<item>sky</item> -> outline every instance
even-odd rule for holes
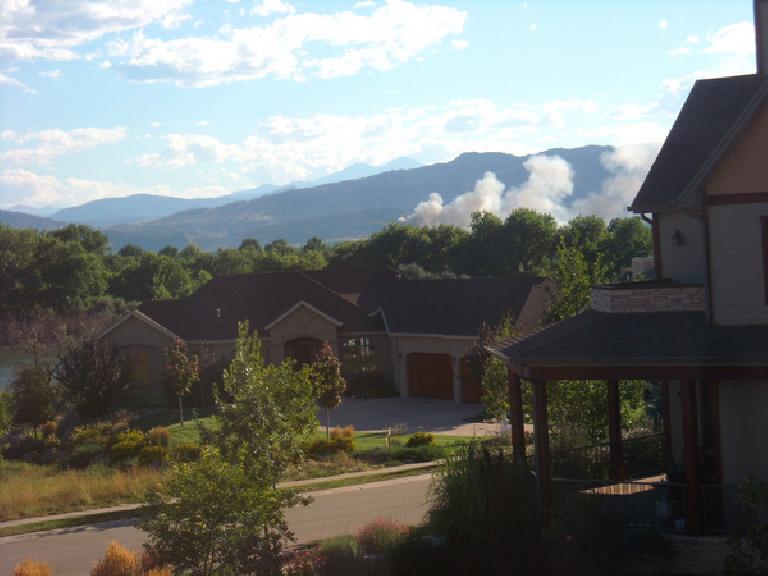
[[[608,144],[620,147],[604,164],[621,166],[610,186],[627,177],[636,186],[655,155],[695,79],[755,72],[751,0],[528,0],[336,1],[310,0],[0,0],[0,208],[70,206],[99,198],[151,193],[185,197],[217,196],[267,183],[282,184],[320,177],[359,162],[378,165],[406,156],[426,164],[449,160],[466,151],[495,151],[524,155],[557,147]],[[478,182],[482,194],[499,195],[499,205],[540,205],[567,193],[567,168],[538,160],[529,163],[530,183],[506,193],[490,180]],[[431,195],[422,210],[425,215],[448,208]],[[551,169],[556,181],[535,175]],[[409,218],[424,221],[416,208]]]

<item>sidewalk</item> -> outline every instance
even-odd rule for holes
[[[278,487],[289,489],[298,488],[347,479],[384,474],[388,475],[422,469],[429,469],[437,466],[436,462],[425,462],[402,465],[394,467],[379,468],[358,472],[343,473],[333,476],[294,481],[281,482]],[[109,507],[83,510],[73,512],[36,517],[18,519],[0,522],[0,529],[53,520],[67,519],[134,510],[139,509],[143,504],[126,504]]]

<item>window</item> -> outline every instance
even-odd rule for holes
[[[343,342],[342,356],[343,370],[346,376],[355,376],[375,372],[377,368],[376,353],[374,339],[369,337],[358,337],[348,339]]]
[[[763,269],[764,277],[763,281],[764,285],[764,302],[768,305],[768,216],[762,216],[760,220],[761,228],[761,243],[762,251]]]

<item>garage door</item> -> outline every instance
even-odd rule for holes
[[[480,403],[482,398],[482,392],[481,383],[472,365],[472,360],[469,356],[465,356],[459,361],[460,369],[460,378],[462,394],[462,401],[466,403]]]
[[[409,396],[425,398],[446,399],[453,399],[453,372],[451,356],[444,354],[410,353],[407,357],[408,379],[408,388]]]

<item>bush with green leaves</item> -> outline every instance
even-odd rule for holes
[[[138,454],[138,460],[141,465],[161,465],[166,463],[168,459],[168,449],[161,445],[154,445],[150,444],[142,447]]]
[[[199,461],[202,451],[201,447],[197,444],[193,443],[183,443],[172,448],[170,454],[172,460],[177,463],[189,463]]]
[[[118,434],[116,440],[109,448],[110,461],[114,463],[120,463],[138,457],[140,453],[145,446],[147,441],[146,435],[140,430],[128,430]]]
[[[424,446],[428,445],[433,444],[434,440],[433,435],[429,432],[418,431],[411,435],[408,439],[406,443],[406,447],[411,448],[420,446]]]
[[[148,535],[147,547],[152,554],[175,567],[179,573],[192,573],[200,576],[254,574],[269,576],[279,576],[281,568],[280,556],[284,542],[292,538],[283,516],[283,508],[294,505],[302,499],[296,494],[275,489],[252,475],[242,465],[226,462],[213,450],[206,450],[199,462],[176,465],[161,490],[151,493],[147,502],[152,513],[139,525]]]
[[[765,576],[768,572],[768,483],[748,479],[740,489],[740,498],[743,504],[749,508],[755,519],[754,523],[748,529],[746,534],[742,537],[734,536],[729,540],[730,550],[725,563],[724,576]]]
[[[38,426],[51,419],[54,415],[54,400],[55,396],[49,372],[33,366],[27,366],[19,371],[12,384],[13,404],[13,420],[16,424],[32,426],[36,431]]]

